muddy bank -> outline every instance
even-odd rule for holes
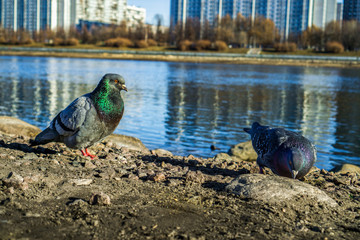
[[[315,168],[302,181],[273,177],[268,171],[265,176],[257,175],[258,169],[254,161],[247,161],[224,154],[215,158],[196,158],[192,156],[174,156],[163,150],[150,151],[142,146],[140,141],[134,138],[118,137],[108,139],[89,149],[99,157],[93,160],[81,156],[79,151],[71,150],[62,144],[51,143],[44,146],[32,148],[28,146],[30,136],[38,130],[23,131],[26,127],[19,121],[11,127],[19,130],[0,130],[0,239],[17,239],[21,238],[38,239],[219,239],[360,239],[360,174],[350,170],[339,173],[329,172]],[[266,197],[267,191],[258,198],[260,181],[273,182],[271,191],[283,192],[282,197]],[[319,193],[324,197],[320,199],[309,192]],[[244,195],[239,189],[246,190],[248,194]],[[302,191],[295,191],[301,187]]]
[[[211,53],[173,52],[130,51],[112,50],[84,49],[70,49],[48,48],[11,47],[0,47],[0,55],[21,56],[33,56],[56,57],[87,58],[112,59],[135,60],[158,61],[184,62],[207,63],[241,64],[279,65],[294,66],[330,67],[352,67],[356,68],[360,67],[360,62],[358,58],[352,58],[355,60],[344,60],[348,57],[331,57],[317,56],[267,55],[256,55],[216,53],[212,54]]]

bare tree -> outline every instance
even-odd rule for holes
[[[352,20],[350,21],[345,21],[343,22],[341,38],[342,38],[342,43],[345,49],[352,51],[360,47],[360,38],[359,33],[360,29],[359,22],[355,21],[357,20]]]

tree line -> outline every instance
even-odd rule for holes
[[[360,23],[356,20],[337,22],[338,21],[329,22],[324,29],[315,26],[311,26],[301,33],[289,35],[288,41],[283,41],[280,36],[279,31],[272,20],[259,17],[253,20],[249,17],[245,17],[238,13],[237,17],[233,19],[228,15],[219,20],[217,19],[212,22],[207,21],[201,24],[199,19],[188,18],[184,25],[180,22],[174,25],[169,29],[162,29],[162,19],[160,15],[155,16],[157,23],[155,27],[141,23],[137,24],[135,27],[131,27],[124,21],[117,25],[103,25],[99,26],[93,25],[89,28],[85,25],[81,27],[72,27],[66,31],[61,27],[55,30],[47,29],[36,32],[29,32],[25,30],[14,31],[0,27],[0,44],[21,44],[42,43],[55,46],[62,45],[94,44],[112,47],[136,47],[141,48],[151,46],[175,46],[180,50],[225,50],[228,46],[245,48],[256,47],[268,48],[277,51],[293,51],[298,48],[305,49],[313,49],[316,51],[339,52],[346,50],[353,51],[360,48]]]

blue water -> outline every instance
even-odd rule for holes
[[[318,150],[318,161],[316,165],[321,168],[330,169],[343,163],[360,164],[360,69],[248,65],[180,63],[166,62],[92,59],[0,56],[0,115],[7,115],[17,117],[44,129],[55,115],[77,97],[94,89],[102,75],[109,72],[118,73],[124,76],[129,92],[122,92],[125,103],[125,113],[115,133],[137,136],[150,149],[163,148],[171,151],[175,154],[184,155],[192,154],[196,156],[210,157],[221,151],[226,152],[231,145],[249,140],[249,136],[241,130],[255,121],[274,127],[282,127],[299,132],[314,142]],[[210,147],[213,143],[220,151],[211,152]]]

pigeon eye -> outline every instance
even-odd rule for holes
[[[116,79],[113,81],[116,83],[118,83],[118,80]]]

